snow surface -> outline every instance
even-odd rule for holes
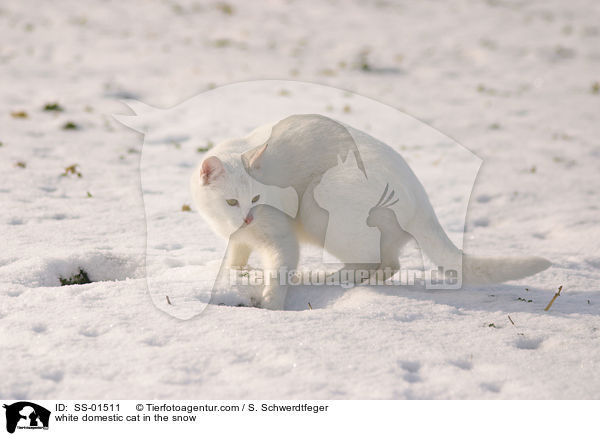
[[[600,6],[596,1],[550,1],[426,2],[270,2],[266,4],[185,2],[62,2],[4,1],[0,6],[0,202],[0,230],[3,242],[0,254],[0,398],[492,398],[600,398],[600,298],[599,203],[600,187],[599,92],[593,87],[600,79]],[[292,289],[284,312],[209,304],[198,317],[183,322],[154,307],[145,276],[146,219],[140,177],[141,135],[119,124],[110,114],[131,114],[120,100],[133,98],[166,109],[215,86],[256,79],[302,80],[346,89],[403,110],[468,148],[483,160],[468,209],[464,248],[472,254],[541,255],[555,263],[549,270],[519,282],[453,291],[431,291],[412,288]],[[203,154],[188,151],[253,128],[250,115],[236,123],[213,126],[210,136],[192,138],[171,130],[156,146],[169,148],[182,173],[190,171]],[[188,277],[186,269],[206,261],[207,253],[193,254],[194,237],[187,237],[181,245],[150,246],[160,255],[162,278],[170,292]],[[360,129],[360,105],[343,93],[341,98],[319,101],[324,113],[341,119],[354,116]],[[457,199],[444,194],[451,179],[432,180],[431,198],[442,220],[456,211]],[[199,215],[179,210],[190,194],[182,190],[182,198],[173,198],[171,222],[182,224],[173,234],[198,222]],[[60,279],[78,273],[82,267],[94,283],[60,287]],[[281,100],[297,98],[289,89],[273,89],[273,95]],[[543,310],[561,284],[564,289],[548,313]],[[64,112],[42,111],[45,104],[58,101]],[[73,163],[82,176],[60,175]],[[417,144],[408,140],[406,154],[418,155]],[[79,129],[62,129],[71,120]],[[450,233],[462,231],[446,221]],[[27,118],[10,115],[25,110]]]

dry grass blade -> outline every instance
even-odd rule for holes
[[[82,177],[82,173],[77,170],[78,164],[73,164],[73,165],[66,167],[61,175],[62,176],[75,175],[80,178]]]
[[[557,294],[556,292],[553,297],[544,310],[547,311],[550,309],[557,297],[561,295],[561,293],[563,286],[559,286]]]
[[[23,111],[14,111],[10,113],[13,118],[28,118],[28,116],[27,112]]]

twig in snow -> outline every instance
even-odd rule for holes
[[[172,304],[167,294],[166,298],[166,302],[167,300],[168,305],[172,305]]]
[[[311,311],[313,309],[310,302],[308,302],[308,306]]]
[[[13,118],[28,118],[28,116],[27,112],[23,111],[14,111],[10,113]]]
[[[516,326],[514,322],[510,316],[511,315],[507,315],[509,320],[513,326]]]
[[[78,164],[74,164],[65,168],[63,173],[60,175],[64,177],[70,175],[75,175],[80,178],[82,177],[82,173],[77,170]]]
[[[561,295],[562,287],[564,286],[560,285],[562,286],[559,286],[557,294],[556,292],[553,297],[544,310],[547,311],[550,309],[557,297]]]

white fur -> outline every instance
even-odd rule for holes
[[[422,250],[438,265],[463,271],[464,281],[471,283],[499,282],[531,275],[548,267],[550,263],[544,259],[533,257],[483,259],[464,255],[449,239],[438,221],[424,188],[401,156],[390,147],[363,132],[320,115],[293,115],[275,124],[263,125],[246,137],[222,142],[209,153],[221,162],[224,170],[206,184],[202,184],[201,165],[194,172],[191,183],[192,194],[197,208],[215,231],[230,240],[226,260],[226,267],[240,267],[245,265],[251,252],[256,250],[260,255],[265,269],[278,270],[281,266],[291,270],[297,268],[299,243],[313,243],[325,248],[344,263],[367,269],[373,269],[374,258],[379,264],[375,266],[397,268],[400,249],[413,236]],[[367,216],[369,222],[361,231],[365,235],[373,235],[375,226],[382,235],[379,253],[369,253],[366,257],[358,251],[360,247],[347,237],[349,230],[330,234],[328,227],[331,215],[320,201],[335,198],[328,190],[332,185],[352,187],[343,194],[350,196],[348,205],[357,211],[367,211],[375,205],[377,198],[373,199],[388,183],[399,201],[390,209],[374,208]],[[273,309],[282,309],[285,299],[287,287],[274,284],[264,288],[262,306]],[[278,205],[290,202],[290,188],[297,194],[298,214],[286,212]],[[259,205],[253,205],[250,200],[259,193],[263,197],[265,187],[281,188]],[[341,164],[340,156],[355,170],[338,173],[328,171]],[[357,183],[357,167],[370,183],[363,190]],[[225,201],[232,198],[239,200],[239,207],[230,207]],[[250,225],[243,222],[249,213],[254,217]]]

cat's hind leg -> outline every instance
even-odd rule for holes
[[[387,228],[384,236],[383,233],[380,241],[380,264],[368,263],[361,264],[351,263],[347,263],[339,270],[332,274],[348,278],[354,277],[354,284],[377,284],[390,278],[400,270],[400,265],[399,258],[403,246],[412,239],[412,236],[398,226]]]

